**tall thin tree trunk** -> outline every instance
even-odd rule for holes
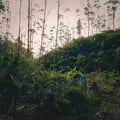
[[[108,31],[110,29],[110,25],[109,18],[109,11],[108,13]]]
[[[113,30],[115,30],[115,10],[113,10]]]
[[[30,0],[28,0],[28,34],[27,47],[27,53],[30,53]]]
[[[31,0],[30,7],[30,38],[29,36],[30,40],[29,39],[30,43],[30,50],[32,51],[33,44],[33,40],[32,35],[33,37],[33,33],[32,29],[33,31],[32,27],[33,29],[32,24],[32,10],[33,12],[32,8],[32,4],[33,4],[32,0]]]
[[[98,16],[97,15],[98,19],[98,23],[96,24],[99,24],[98,29],[98,34],[100,31],[100,20],[99,7],[99,0],[97,0],[97,6],[98,4],[97,8]]]
[[[18,41],[18,56],[20,52],[21,42],[20,44],[21,36],[21,8],[22,0],[20,0],[19,15],[19,28]]]
[[[10,24],[9,26],[10,18],[9,13],[10,15],[9,6],[9,0],[6,0],[6,10],[7,14],[6,19],[6,46],[8,43],[9,32]]]
[[[47,0],[45,0],[44,15],[43,22],[42,30],[41,39],[40,52],[39,61],[42,56],[43,54],[43,46],[44,36],[45,32],[44,34],[45,29],[46,17],[46,12],[47,4]]]
[[[90,30],[90,21],[89,16],[90,18],[90,14],[89,11],[90,13],[89,9],[90,5],[89,0],[87,0],[88,8],[88,36],[89,38]]]
[[[0,27],[0,38],[2,38],[2,21],[0,21],[1,22]],[[0,10],[0,16],[2,19],[2,10]]]
[[[59,22],[60,10],[60,0],[58,0],[58,4],[57,15],[57,24],[56,28],[57,26],[56,30],[56,34],[55,45],[55,49],[57,49],[58,45],[58,40],[59,28]],[[53,69],[55,72],[56,68],[55,70],[55,65],[57,57],[57,55],[54,55],[54,62]]]
[[[59,27],[59,16],[60,12],[59,14],[60,6],[60,0],[58,0],[58,5],[57,18],[57,25],[56,32],[56,36],[55,49],[58,47],[58,39]]]

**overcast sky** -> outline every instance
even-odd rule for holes
[[[88,0],[61,0],[60,14],[64,15],[63,19],[62,17],[62,21],[65,24],[70,26],[70,30],[73,26],[75,29],[77,22],[78,18],[83,19],[87,18],[86,17],[84,14],[84,7],[86,7],[86,1]],[[19,8],[20,0],[9,0],[10,2],[11,19],[10,24],[10,34],[11,32],[15,39],[16,38],[18,37],[19,19]],[[48,33],[50,31],[51,27],[55,26],[56,28],[57,10],[57,0],[47,0],[47,14],[46,27],[46,31],[44,32]],[[44,0],[32,0],[32,7],[34,11],[33,12],[33,18],[32,22],[40,22],[40,19],[43,18],[43,12],[40,12],[40,9],[44,9]],[[27,35],[27,20],[28,0],[22,0],[22,17],[21,22],[22,20],[21,26],[22,30],[21,33],[25,35],[26,33]],[[40,38],[41,34],[39,29],[36,29],[36,34],[34,36],[34,43],[36,43],[38,47],[39,41],[40,43]],[[103,6],[103,3],[108,0],[100,0],[100,5],[102,5],[102,7],[100,13],[100,14],[105,15],[106,13],[105,6]],[[84,31],[82,31],[82,35],[86,36],[86,32]],[[79,9],[80,12],[78,13],[76,13],[76,9]],[[90,0],[90,4],[91,3],[95,0]],[[69,8],[69,11],[66,11],[66,9],[68,10]],[[7,0],[3,0],[4,2]],[[37,49],[39,48],[34,47]],[[40,24],[42,25],[41,22]],[[33,45],[36,46],[35,44]],[[78,15],[79,13],[79,17]]]
[[[79,8],[81,13],[80,13],[82,17],[84,14],[83,8],[85,7],[85,3],[83,2],[86,0],[62,0],[61,5],[60,12],[62,15],[64,11],[64,14],[64,20],[69,20],[69,22],[73,24],[74,23],[77,21],[75,10],[78,8]],[[47,22],[46,20],[48,26],[56,25],[57,11],[57,0],[46,0],[48,1],[47,6],[47,14],[49,11],[49,14],[47,18]],[[14,25],[14,30],[12,26],[11,33],[13,30],[13,34],[18,28],[18,22],[19,14],[18,16],[19,10],[19,0],[10,0],[11,18],[11,25]],[[39,9],[43,9],[44,7],[44,0],[33,0],[33,9],[35,9],[35,12],[32,13],[34,14],[36,19],[42,17],[42,13],[38,12]],[[22,0],[22,23],[25,28],[25,24],[27,24],[27,1],[29,0]],[[66,8],[69,8],[70,10],[70,11],[65,13],[64,10],[65,11]],[[37,3],[38,7],[36,5]]]
[[[64,24],[68,25],[72,27],[72,26],[76,27],[76,23],[78,18],[77,17],[76,9],[80,8],[80,17],[83,18],[85,17],[83,8],[85,7],[86,3],[82,0],[62,0],[61,3],[60,10],[60,14],[64,14],[64,18],[62,19],[64,23]],[[16,38],[18,37],[18,31],[19,25],[18,27],[19,17],[19,8],[20,0],[10,0],[10,7],[11,15],[10,34],[11,32],[15,39]],[[48,32],[54,25],[56,28],[57,10],[57,0],[47,0],[47,14],[48,14],[46,22],[47,28],[46,32]],[[39,22],[39,19],[42,18],[43,18],[43,13],[38,11],[40,11],[40,9],[44,9],[44,0],[32,0],[32,6],[34,10],[33,13],[34,17],[33,21],[35,22]],[[27,18],[28,0],[22,0],[22,21],[21,25],[22,29],[22,34],[27,34]],[[35,36],[34,43],[36,43],[38,45],[40,41],[40,30],[36,30],[36,34],[33,36]],[[69,9],[69,11],[66,11],[66,9]],[[36,49],[38,49],[37,47]]]

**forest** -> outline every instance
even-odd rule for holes
[[[43,14],[42,26],[39,49],[36,56],[34,52],[34,39],[38,39],[35,37],[33,37],[33,33],[37,33],[36,28],[33,28],[32,23],[35,19],[31,20],[31,12],[32,0],[28,0],[27,33],[27,39],[24,38],[21,23],[22,25],[22,0],[16,0],[20,2],[19,10],[18,35],[16,39],[11,38],[10,23],[10,19],[9,13],[10,11],[9,0],[4,1],[0,0],[0,62],[0,120],[120,120],[120,29],[119,22],[119,9],[120,0],[106,0],[107,2],[103,4],[109,8],[107,12],[109,14],[107,18],[99,19],[104,17],[100,15],[101,7],[98,5],[102,5],[99,0],[92,1],[86,0],[86,6],[84,9],[86,18],[85,22],[86,28],[81,19],[77,18],[76,17],[77,21],[74,33],[68,30],[74,30],[67,26],[64,28],[60,26],[65,24],[61,22],[61,15],[60,10],[62,1],[60,0],[57,1],[57,7],[56,26],[54,30],[50,28],[51,34],[47,34],[46,20],[47,8],[47,0],[43,0],[44,5],[42,10]],[[82,35],[83,31],[86,31],[86,36]],[[76,8],[76,13],[79,14],[79,9]],[[92,9],[93,5],[95,8],[97,13]],[[70,11],[67,7],[65,11]],[[53,44],[52,48],[50,44]],[[61,33],[62,29],[64,31]]]

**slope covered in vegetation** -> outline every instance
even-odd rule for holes
[[[53,69],[53,65],[55,67],[57,71],[61,71],[64,72],[69,71],[75,68],[78,70],[83,71],[81,72],[89,73],[93,71],[99,70],[104,71],[110,71],[112,72],[113,70],[119,72],[120,74],[120,30],[116,31],[110,31],[106,32],[96,35],[86,38],[82,38],[75,40],[54,52],[51,52],[45,55],[42,64],[43,62],[43,68],[48,69]]]
[[[88,38],[82,38],[75,40],[61,48],[56,51],[51,52],[45,55],[41,61],[41,65],[36,59],[29,58],[24,52],[19,55],[16,51],[16,46],[13,42],[6,46],[3,42],[0,42],[0,120],[119,120],[120,118],[119,114],[120,108],[120,71],[119,67],[120,63],[120,30],[116,31],[111,31],[93,36]],[[86,74],[87,78],[87,84],[84,86],[74,84],[72,80],[72,76],[76,74],[76,71],[81,74],[82,73]]]

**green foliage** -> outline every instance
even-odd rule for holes
[[[57,71],[61,71],[64,73],[69,71],[75,68],[76,66],[76,69],[81,71],[85,73],[89,73],[93,71],[99,70],[104,71],[111,71],[115,70],[119,72],[120,72],[119,64],[120,58],[119,51],[120,39],[120,30],[116,30],[118,31],[107,31],[100,34],[95,35],[87,38],[80,38],[70,43],[69,43],[62,48],[60,48],[57,50],[49,53],[43,57],[43,62],[42,60],[43,68],[48,69],[52,69],[54,68],[50,66],[55,66],[55,67]],[[54,56],[56,60],[55,62],[54,60]],[[112,63],[113,65],[110,64]]]
[[[64,46],[64,48],[60,48],[56,51],[51,52],[45,55],[41,61],[42,63],[40,67],[36,59],[32,59],[25,54],[19,54],[15,52],[16,48],[14,43],[10,43],[6,46],[3,41],[0,44],[0,120],[119,120],[120,118],[119,114],[120,108],[120,77],[119,73],[120,51],[119,43],[120,31],[109,31],[104,33],[87,38],[81,38],[70,43]],[[76,85],[72,84],[72,78],[76,73],[86,73],[87,79],[86,79],[88,85],[84,86]],[[53,68],[57,70],[56,72],[52,70]]]
[[[94,95],[98,98],[100,99],[101,103],[97,112],[96,115],[99,119],[108,119],[112,120],[113,119],[118,120],[120,119],[119,115],[120,105],[120,99],[119,92],[120,90],[119,85],[120,85],[119,83],[120,75],[114,71],[115,72],[102,72],[98,71],[100,72],[93,72],[89,74],[88,73],[87,79],[88,77],[88,83],[90,87],[91,84],[89,83],[96,82],[99,87],[99,89],[97,89],[97,92],[95,88],[93,89],[94,90],[90,89],[89,94]]]
[[[107,120],[105,119],[113,120],[111,119],[119,120],[120,100],[119,102],[120,94],[119,90],[120,91],[119,87],[120,81],[119,82],[120,77],[119,72],[120,74],[120,67],[119,69],[120,63],[120,46],[119,48],[120,42],[120,30],[114,31],[110,30],[112,31],[104,31],[103,33],[92,36],[88,38],[82,38],[75,40],[72,42],[64,46],[64,48],[60,48],[56,51],[51,52],[44,56],[43,59],[43,68],[48,69],[53,69],[50,65],[55,66],[56,70],[61,72],[64,73],[69,81],[72,77],[76,72],[76,71],[86,73],[87,75],[87,95],[93,97],[90,100],[87,96],[85,97],[81,87],[72,85],[68,90],[65,89],[63,93],[61,102],[61,106],[66,106],[62,108],[66,111],[63,115],[66,118],[61,118],[67,120],[67,119],[71,120],[75,119],[76,120],[81,118],[84,119]],[[85,113],[84,108],[87,109],[84,104],[83,102],[82,104],[84,113],[83,114],[80,105],[79,107],[80,102],[82,102],[88,100],[88,101],[84,103],[89,106],[88,112],[93,115],[88,115],[88,118],[83,115],[87,115],[87,113]],[[80,111],[79,116],[80,114],[80,117],[76,115],[78,111]],[[56,61],[53,61],[54,56],[56,56]],[[82,94],[83,96],[80,97],[80,101],[79,100],[79,96]],[[94,106],[90,106],[92,101]],[[74,102],[73,103],[74,100],[77,104],[77,107]],[[79,101],[78,104],[77,100]],[[69,83],[70,85],[70,80]]]
[[[61,99],[60,100],[61,111],[65,111],[62,113],[62,117],[61,120],[63,119],[68,120],[66,119],[73,120],[77,120],[81,119],[88,120],[92,119],[94,120],[95,118],[94,113],[95,115],[94,111],[95,112],[94,110],[93,101],[92,99],[82,93],[81,89],[78,87],[70,86],[72,87],[70,87],[64,91]]]

